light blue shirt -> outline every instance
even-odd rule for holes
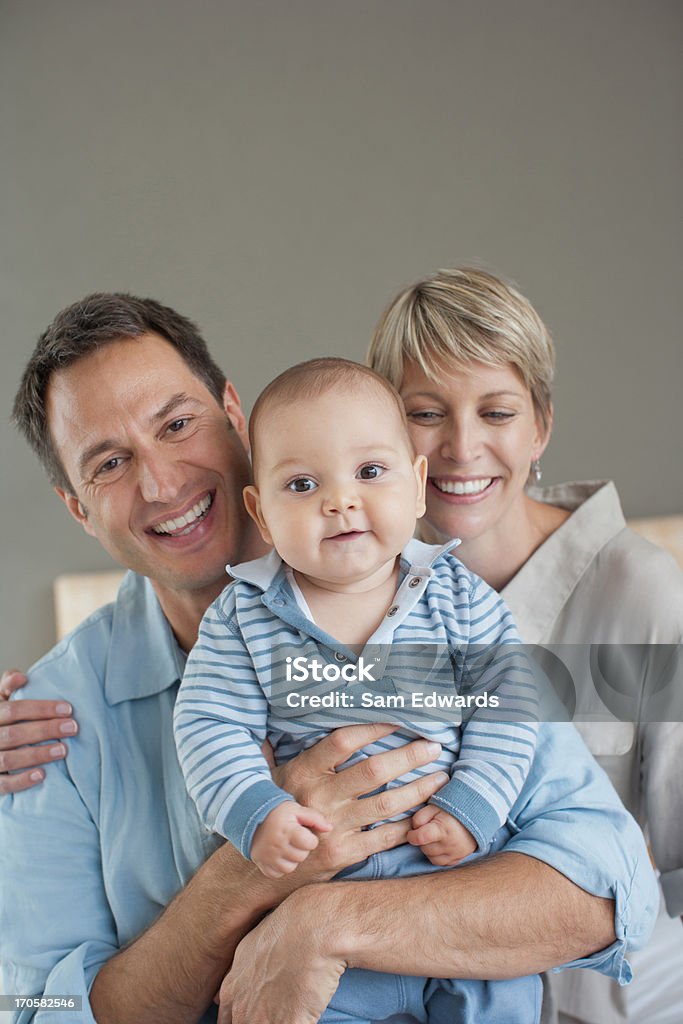
[[[84,1011],[76,1017],[72,1011],[39,1011],[34,1017],[39,1024],[94,1024],[86,995],[100,966],[148,926],[215,848],[216,840],[203,828],[183,784],[173,742],[172,715],[184,660],[148,581],[129,572],[114,603],[97,612],[31,670],[30,697],[71,700],[81,727],[65,761],[50,764],[42,785],[0,800],[0,957],[3,961],[5,991],[25,995],[82,995]],[[616,900],[616,943],[575,966],[586,964],[625,981],[631,975],[624,958],[628,948],[639,948],[651,933],[659,897],[643,839],[633,819],[623,810],[600,768],[577,779],[572,762],[582,742],[570,724],[540,726],[537,751],[522,797],[512,810],[511,839],[505,848],[543,860],[591,893]],[[14,1020],[31,1021],[32,1011],[22,1011]],[[203,1020],[216,1019],[212,1008]]]
[[[41,1011],[35,1017],[38,1022],[94,1022],[86,997],[97,971],[108,959],[150,925],[218,844],[200,823],[184,785],[171,735],[173,708],[185,661],[148,581],[130,572],[123,581],[116,603],[100,609],[32,668],[27,692],[32,698],[67,699],[73,703],[80,733],[69,744],[68,758],[48,766],[43,784],[0,801],[0,957],[3,961],[5,993],[83,996],[83,1012]],[[22,1022],[34,1019],[27,1010],[15,1018]],[[216,1020],[213,1008],[203,1019]]]

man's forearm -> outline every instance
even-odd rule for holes
[[[295,873],[276,881],[268,880],[227,842],[207,862],[146,933],[101,968],[91,989],[90,1002],[98,1024],[187,1024],[198,1019],[214,997],[231,963],[236,946],[262,915],[302,885],[332,876],[346,866],[405,841],[406,822],[396,822],[366,831],[360,831],[368,823],[402,813],[428,799],[444,781],[436,775],[424,776],[409,785],[364,800],[357,799],[416,766],[428,763],[435,755],[424,740],[359,763],[339,775],[333,769],[377,736],[387,735],[387,726],[357,726],[337,731],[281,768],[277,779],[304,803],[309,796],[338,827]]]
[[[326,954],[341,958],[348,966],[393,973],[446,977],[497,979],[536,973],[595,952],[615,942],[613,901],[590,895],[547,864],[522,854],[504,853],[456,870],[392,880],[331,883],[323,892],[318,885],[298,894],[294,903],[310,899],[316,918],[325,917],[320,933]]]
[[[187,1024],[198,1019],[212,1000],[231,962],[236,945],[244,935],[285,893],[278,894],[278,885],[266,879],[229,844],[225,844],[206,863],[151,927],[129,946],[105,964],[98,973],[90,993],[91,1007],[98,1024],[158,1024]]]

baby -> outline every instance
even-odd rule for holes
[[[330,728],[359,721],[390,721],[396,729],[358,755],[365,756],[423,736],[440,744],[441,752],[433,764],[395,782],[398,786],[426,771],[447,771],[450,780],[413,815],[407,845],[378,855],[343,874],[354,878],[416,873],[454,865],[472,853],[489,851],[524,783],[535,748],[536,725],[531,677],[510,614],[496,594],[449,553],[457,541],[436,548],[411,539],[418,519],[425,512],[426,458],[414,454],[400,397],[383,378],[363,366],[341,359],[318,359],[281,373],[260,395],[249,423],[254,483],[243,491],[246,507],[273,552],[263,558],[228,569],[233,581],[206,613],[176,702],[175,725],[179,756],[188,788],[206,825],[229,839],[270,878],[294,871],[331,827],[319,810],[300,805],[274,783],[260,746],[268,738],[280,763],[321,738]],[[420,1005],[433,1004],[428,1021],[451,1020],[454,1003],[443,999],[445,988],[457,993],[464,1020],[535,1021],[537,1014],[538,978],[489,983],[401,979],[420,988]],[[400,1012],[385,994],[351,999],[351,1008],[372,1005],[372,1019]],[[343,983],[322,1021],[362,1020],[344,1001]],[[427,692],[449,698],[447,714],[427,710],[418,695],[423,682]],[[386,987],[391,977],[362,972],[361,990],[373,978]],[[306,679],[298,690],[292,679]]]

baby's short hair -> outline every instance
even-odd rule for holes
[[[256,466],[258,424],[268,410],[277,405],[287,405],[300,399],[315,398],[334,390],[349,392],[360,387],[378,390],[394,405],[406,435],[407,442],[412,453],[413,447],[410,438],[404,406],[399,394],[389,381],[372,369],[359,363],[339,357],[323,357],[301,362],[286,370],[267,385],[257,398],[249,420],[249,438],[253,465]]]

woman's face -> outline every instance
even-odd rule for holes
[[[516,525],[521,527],[526,505],[524,490],[532,460],[539,457],[545,445],[530,394],[513,365],[490,366],[477,362],[459,365],[441,364],[435,383],[416,364],[408,362],[400,389],[417,453],[428,457],[427,509],[422,532],[427,540],[445,539],[458,536],[465,542],[484,538],[511,537]]]

